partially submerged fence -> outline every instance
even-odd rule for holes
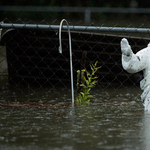
[[[63,46],[63,54],[60,54],[58,50],[59,44],[59,39],[58,35],[59,25],[48,25],[26,24],[21,24],[1,23],[0,26],[3,30],[1,39],[0,58],[0,71],[1,99],[7,100],[17,100],[21,98],[23,100],[31,100],[35,101],[44,100],[51,100],[55,97],[70,90],[70,82],[71,78],[70,75],[69,48],[68,33],[66,32],[67,26],[63,26],[62,40]],[[101,27],[85,26],[70,26],[72,41],[72,45],[74,85],[76,88],[76,80],[77,70],[86,69],[90,72],[90,65],[98,61],[98,65],[102,68],[96,73],[99,77],[97,87],[100,92],[104,92],[108,88],[117,93],[120,88],[127,90],[129,87],[138,88],[139,90],[139,82],[142,78],[142,73],[132,74],[132,75],[123,70],[121,63],[121,59],[120,42],[122,38],[126,37],[129,41],[135,54],[139,50],[147,46],[149,42],[149,37],[150,29],[140,28]],[[72,98],[69,95],[66,99]],[[130,93],[129,89],[126,93]]]

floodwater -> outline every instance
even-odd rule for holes
[[[67,104],[71,102],[71,97],[70,92],[65,89],[44,88],[18,87],[9,85],[8,82],[7,76],[0,76],[0,93],[1,97],[0,102],[0,150],[72,150],[96,150],[94,149],[103,150],[149,150],[150,144],[150,114],[144,113],[144,109],[141,101],[140,100],[140,93],[139,89],[134,87],[132,88],[125,87],[118,89],[113,88],[105,89],[97,88],[93,90],[93,95],[92,102],[88,105],[83,105],[71,107],[71,104],[66,107],[58,107],[62,103]],[[27,104],[27,102],[45,103],[49,104],[54,103],[58,106],[55,107],[33,107]],[[7,73],[7,66],[5,58],[1,58],[0,61],[1,64],[0,73]],[[19,107],[2,107],[5,105],[10,103],[14,106],[19,105]],[[20,107],[20,101],[24,103],[25,101],[27,107]],[[60,92],[55,92],[57,90]]]
[[[64,108],[58,107],[60,108],[26,108],[0,107],[0,150],[17,150],[15,149],[24,150],[68,150],[83,150],[87,149],[110,150],[149,150],[150,144],[150,115],[144,113],[142,103],[139,97],[135,98],[134,93],[132,94],[127,93],[123,95],[119,93],[118,95],[112,96],[109,93],[110,91],[100,93],[98,89],[93,92],[93,97],[92,102],[88,105],[82,105],[73,107],[69,106]],[[66,97],[66,94],[65,94],[59,97],[59,101],[64,101],[63,96]],[[66,102],[71,101],[70,99],[67,99]]]

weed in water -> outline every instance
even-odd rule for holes
[[[95,74],[99,68],[100,68],[102,67],[97,67],[97,63],[99,63],[97,62],[94,64],[90,65],[91,71],[91,73],[89,73],[86,69],[80,70],[82,71],[78,70],[77,73],[77,90],[81,89],[80,90],[82,91],[80,91],[76,100],[77,105],[82,104],[89,104],[90,100],[90,99],[92,96],[90,93],[91,89],[96,85],[98,76],[95,75]]]

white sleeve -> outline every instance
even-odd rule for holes
[[[130,56],[129,56],[122,54],[122,65],[125,70],[130,73],[135,73],[140,71],[146,68],[148,56],[147,55],[148,46],[147,48],[140,50],[139,52],[135,54],[132,52]]]

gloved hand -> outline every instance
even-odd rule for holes
[[[127,39],[125,38],[124,37],[121,41],[121,50],[122,54],[127,56],[131,56],[133,52],[132,51],[131,46],[129,44]]]

